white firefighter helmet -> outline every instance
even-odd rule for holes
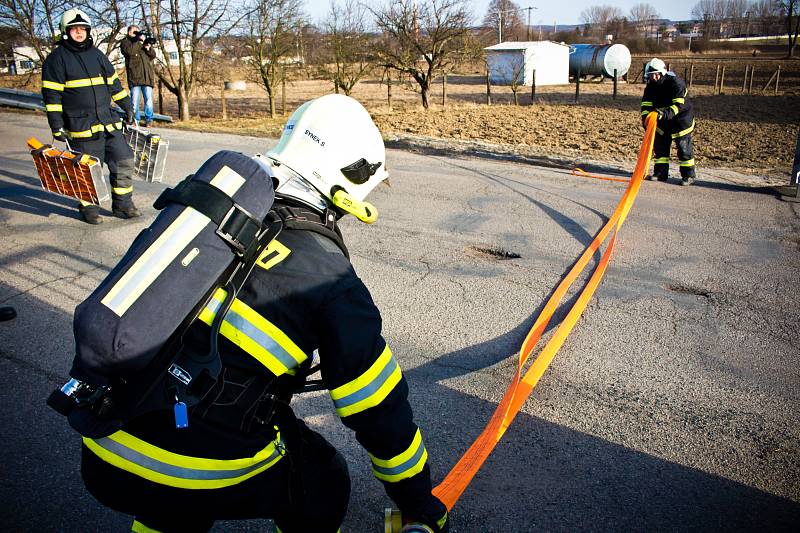
[[[644,75],[646,79],[649,79],[650,75],[654,73],[660,73],[663,77],[667,72],[666,65],[663,60],[657,58],[653,58],[648,62],[646,66]]]
[[[353,214],[363,222],[373,222],[377,217],[377,210],[364,200],[376,185],[388,177],[385,162],[385,148],[381,134],[364,107],[352,97],[336,94],[329,94],[304,103],[288,119],[279,142],[266,156],[277,164],[273,168],[279,182],[276,191],[279,196],[292,196],[312,206],[319,207],[309,196],[321,196],[344,211]],[[298,182],[296,178],[302,178],[306,183]],[[320,194],[310,194],[315,190]]]
[[[73,8],[66,11],[61,17],[59,26],[62,34],[66,35],[68,32],[68,28],[74,26],[86,26],[90,28],[92,27],[91,19],[81,10],[77,8]]]

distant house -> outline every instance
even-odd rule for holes
[[[503,42],[486,48],[490,82],[499,85],[510,85],[515,78],[520,84],[529,86],[533,84],[534,71],[537,86],[565,84],[569,83],[569,45],[547,41],[530,41],[528,42]]]
[[[34,48],[29,46],[18,46],[12,48],[12,63],[8,66],[9,73],[20,74],[27,74],[39,70],[41,66],[39,58]]]

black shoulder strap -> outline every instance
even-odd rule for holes
[[[332,240],[342,251],[345,256],[349,259],[349,253],[345,245],[340,231],[336,223],[336,212],[331,209],[326,209],[321,213],[304,207],[279,205],[274,207],[272,211],[280,217],[283,222],[283,227],[288,230],[305,230],[314,232],[322,235]]]
[[[258,236],[262,233],[263,227],[262,223],[246,210],[234,202],[229,196],[219,189],[208,183],[187,178],[174,188],[166,188],[152,205],[158,210],[165,208],[169,203],[176,203],[190,207],[205,215],[218,226],[216,233],[240,257],[249,256],[257,245]]]

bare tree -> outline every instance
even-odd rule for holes
[[[41,65],[49,52],[56,36],[60,34],[55,22],[61,15],[64,9],[64,0],[0,0],[0,25],[6,26],[17,29],[34,50],[36,57],[29,58]]]
[[[190,100],[194,89],[201,79],[208,59],[212,54],[219,39],[230,32],[241,20],[244,15],[236,9],[231,0],[141,0],[141,10],[146,17],[148,27],[158,40],[156,45],[164,61],[157,66],[157,73],[166,88],[178,98],[178,117],[181,121],[190,119]]]
[[[726,4],[725,0],[699,0],[691,10],[692,17],[696,19],[703,20],[703,35],[704,39],[713,38],[720,35],[721,26],[725,18],[726,10]]]
[[[498,42],[519,39],[524,33],[524,24],[521,17],[521,10],[518,4],[510,0],[491,0],[483,20],[483,25],[488,28],[491,28],[494,34],[498,36]]]
[[[651,4],[645,3],[639,3],[631,7],[629,14],[629,20],[633,25],[637,33],[645,34],[646,35],[648,27],[652,20],[660,19],[661,15]]]
[[[119,45],[119,37],[125,35],[125,30],[129,24],[133,23],[134,18],[140,18],[139,11],[141,0],[102,0],[96,1],[86,0],[74,3],[88,14],[93,21],[95,28],[101,28],[109,33],[103,35],[99,42],[94,42],[107,56]]]
[[[788,39],[788,46],[787,57],[793,58],[799,32],[800,34],[800,0],[785,0],[780,3],[785,18],[786,28]]]
[[[525,65],[524,56],[524,51],[520,51],[523,53],[517,54],[509,66],[510,74],[510,80],[509,84],[513,95],[514,105],[519,105],[518,96],[518,89],[524,82]]]
[[[615,19],[620,19],[624,17],[622,11],[617,7],[605,5],[591,6],[581,12],[580,19],[583,23],[590,27],[593,33],[597,34],[605,32],[610,23]]]
[[[324,23],[324,27],[327,33],[325,41],[327,54],[322,61],[321,69],[324,75],[333,82],[335,92],[343,91],[345,95],[350,95],[354,86],[375,67],[375,54],[370,50],[371,42],[366,30],[367,18],[366,7],[353,0],[346,0],[341,6],[334,0],[330,4],[329,16]]]
[[[286,69],[289,64],[301,61],[299,35],[303,23],[302,0],[257,0],[254,8],[247,18],[248,31],[247,44],[250,55],[250,65],[265,89],[268,97],[271,117],[276,117],[275,91],[286,76]]]
[[[385,66],[410,75],[419,86],[423,108],[428,109],[431,83],[435,74],[439,72],[446,72],[456,64],[459,52],[468,38],[471,17],[466,0],[422,0],[414,3],[398,0],[394,0],[389,4],[380,8],[369,8],[375,17],[377,26],[383,31],[384,37],[380,49],[381,59]]]

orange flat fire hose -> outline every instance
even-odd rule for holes
[[[537,318],[520,349],[517,368],[509,386],[486,427],[438,486],[432,492],[451,510],[507,429],[563,344],[592,297],[603,278],[613,251],[618,233],[632,206],[642,181],[648,170],[653,147],[657,114],[651,112],[647,118],[645,134],[633,175],[626,190],[612,215],[558,286]],[[569,288],[583,271],[591,258],[614,229],[613,233],[599,263],[575,303],[537,357],[533,361],[521,379],[523,368],[557,308]]]
[[[603,180],[628,183],[631,180],[627,178],[620,178],[587,173],[587,172],[580,168],[576,168],[571,171],[572,175],[583,177]]]

